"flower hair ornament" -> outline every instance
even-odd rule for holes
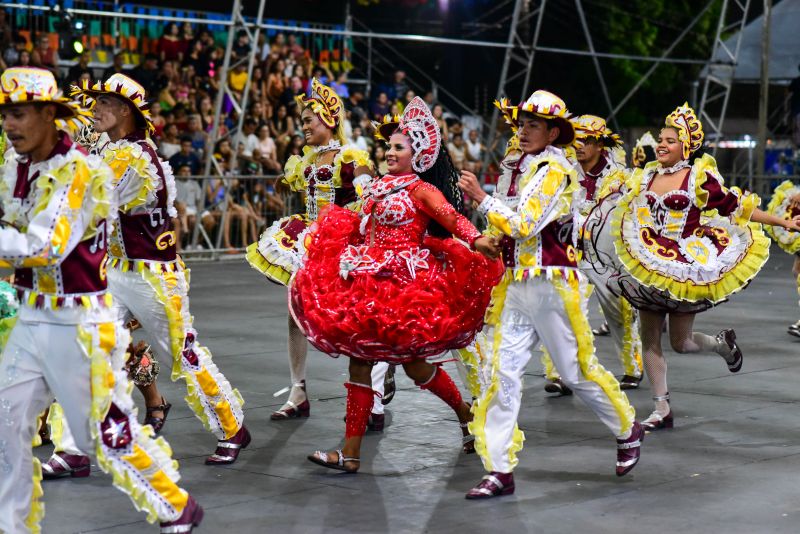
[[[412,167],[418,174],[430,169],[436,162],[441,146],[441,135],[438,124],[425,103],[420,97],[415,97],[408,105],[400,119],[397,129],[409,137],[413,153]]]
[[[701,123],[693,109],[685,102],[666,117],[665,126],[676,129],[679,139],[683,146],[683,160],[688,159],[692,153],[698,150],[703,145],[704,134]]]
[[[316,78],[312,78],[311,85],[311,96],[299,95],[295,97],[296,102],[303,108],[308,106],[327,127],[332,130],[336,130],[340,123],[343,116],[344,107],[341,99],[333,89],[320,83]]]

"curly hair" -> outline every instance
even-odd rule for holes
[[[434,164],[430,169],[424,172],[419,175],[422,180],[432,185],[441,191],[445,198],[460,214],[463,210],[463,196],[458,186],[459,174],[453,164],[445,143],[442,143],[440,151]],[[435,221],[431,221],[428,227],[428,232],[435,237],[451,237],[452,234]]]

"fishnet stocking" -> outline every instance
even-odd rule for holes
[[[306,376],[306,365],[308,349],[308,342],[300,329],[295,322],[291,315],[288,316],[288,348],[290,369],[290,373],[292,385],[288,400],[297,405],[305,401],[307,397],[306,393],[301,385],[304,384]]]
[[[670,314],[669,319],[669,330],[671,346],[676,352],[681,353],[714,352],[723,357],[726,361],[731,362],[733,357],[728,345],[713,336],[693,331],[694,314]]]
[[[665,320],[665,314],[646,311],[640,311],[640,325],[644,367],[651,386],[653,396],[664,399],[655,401],[655,412],[662,417],[666,416],[670,411],[668,402],[666,399],[668,394],[667,377],[667,363],[663,353],[661,343],[662,331]]]

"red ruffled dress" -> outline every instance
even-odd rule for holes
[[[469,221],[455,211],[439,190],[413,175],[388,176],[375,180],[365,198],[361,214],[333,206],[319,223],[304,265],[296,274],[290,286],[290,310],[314,347],[333,356],[341,354],[366,360],[396,363],[435,356],[449,349],[466,347],[482,327],[491,292],[503,273],[502,262],[489,260],[453,238],[441,239],[426,234],[432,219],[471,247],[480,234]]]

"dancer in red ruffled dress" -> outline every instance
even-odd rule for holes
[[[350,357],[345,442],[343,449],[332,452],[316,452],[308,459],[326,467],[351,472],[358,471],[360,445],[372,404],[373,392],[370,386],[371,364],[381,361],[400,364],[417,385],[438,395],[456,412],[466,438],[470,411],[448,373],[425,360],[446,350],[466,346],[483,326],[483,315],[489,303],[491,290],[502,274],[502,264],[469,250],[473,248],[489,258],[497,258],[498,245],[482,234],[458,212],[462,199],[456,185],[458,177],[442,144],[439,129],[423,101],[419,97],[411,102],[399,122],[382,124],[380,135],[389,140],[387,159],[390,174],[374,181],[366,192],[361,214],[333,206],[321,220],[303,267],[296,274],[290,288],[290,306],[295,319],[313,345],[332,356],[343,354]],[[470,438],[465,441],[465,452],[474,452]]]

